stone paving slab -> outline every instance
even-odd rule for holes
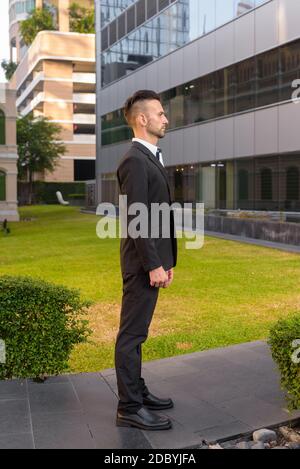
[[[160,412],[169,416],[173,423],[172,430],[161,432],[149,432],[128,428],[115,427],[115,418],[117,403],[117,392],[115,372],[113,368],[102,372],[65,375],[49,378],[44,384],[26,380],[0,381],[0,449],[62,448],[79,449],[179,449],[200,447],[203,441],[212,441],[229,439],[245,433],[250,433],[257,429],[278,424],[300,418],[300,412],[287,413],[284,393],[280,390],[279,375],[272,359],[268,345],[264,341],[259,341],[144,363],[143,374],[152,392],[163,397],[171,396],[175,404],[175,408]]]

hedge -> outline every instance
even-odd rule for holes
[[[64,200],[68,200],[69,197],[73,199],[75,194],[76,198],[85,199],[86,186],[84,182],[57,182],[35,181],[33,184],[33,191],[34,195],[33,199],[35,204],[59,204],[56,196],[56,192],[59,191],[62,193]],[[21,204],[26,204],[28,199],[28,190],[29,188],[28,183],[19,181],[18,184],[18,199]]]
[[[279,368],[281,376],[281,383],[282,387],[287,393],[288,408],[292,411],[292,410],[300,409],[300,314],[291,318],[278,321],[271,329],[270,334],[269,343],[271,347],[272,356]]]
[[[79,343],[86,342],[90,332],[87,321],[81,318],[92,302],[80,300],[80,291],[49,283],[43,280],[20,276],[6,276],[0,276],[0,338],[5,345],[5,362],[0,364],[0,379],[23,378],[39,378],[48,375],[56,375],[68,369],[68,360],[73,347]]]

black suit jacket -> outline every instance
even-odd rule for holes
[[[172,204],[171,194],[168,179],[168,175],[164,167],[152,153],[143,145],[135,141],[129,150],[122,159],[117,170],[117,175],[120,193],[122,195],[127,195],[127,203],[128,207],[132,204],[137,202],[145,204],[148,208],[149,218],[149,231],[151,227],[151,203],[163,204],[162,203]],[[121,269],[123,274],[132,273],[148,272],[162,266],[166,271],[176,266],[177,258],[177,242],[174,227],[174,214],[171,210],[170,217],[170,238],[163,238],[161,226],[158,227],[159,233],[159,238],[141,238],[134,239],[129,236],[121,240],[120,252],[121,256]],[[131,220],[136,216],[128,216],[127,223],[127,228]]]

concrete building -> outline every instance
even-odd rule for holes
[[[0,93],[0,221],[2,222],[6,219],[9,221],[19,221],[19,216],[17,206],[17,160],[18,158],[16,140],[16,108],[15,103],[16,99],[16,95],[15,91],[8,89],[8,84],[1,84]]]
[[[160,94],[170,122],[169,130],[164,140],[160,141],[175,200],[179,202],[204,202],[207,209],[223,209],[300,211],[300,103],[294,99],[300,96],[300,33],[300,0],[144,0],[104,1],[96,0],[97,58],[97,175],[98,201],[117,201],[116,168],[121,157],[127,151],[131,135],[122,115],[122,108],[126,98],[138,89],[152,89]]]
[[[10,83],[10,87],[17,89],[17,110],[20,115],[46,116],[52,121],[61,125],[61,138],[67,148],[67,153],[60,159],[59,164],[53,173],[36,174],[36,179],[59,182],[69,182],[93,179],[95,175],[95,82],[95,35],[70,32],[69,9],[74,0],[10,0],[9,4],[10,22],[10,37],[11,59],[18,62],[18,67]],[[24,20],[32,9],[46,7],[51,10],[57,30],[53,31],[43,31],[38,34],[30,47],[25,45],[20,35],[19,28],[20,21]],[[81,6],[93,8],[93,0],[75,0]]]

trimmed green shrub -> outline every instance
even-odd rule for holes
[[[80,291],[49,283],[40,279],[18,276],[0,276],[0,338],[5,344],[6,359],[4,363],[0,363],[0,379],[21,378],[38,378],[47,375],[56,375],[68,369],[68,359],[75,344],[86,342],[90,332],[87,321],[82,319],[82,317],[92,302],[80,300]]]
[[[272,356],[279,368],[281,375],[281,384],[283,389],[287,391],[287,397],[289,410],[295,410],[300,409],[300,315],[291,318],[278,321],[271,329],[270,334],[269,343],[271,347]]]
[[[35,181],[33,184],[33,200],[35,204],[59,204],[56,196],[56,192],[59,191],[62,193],[64,200],[68,200],[69,194],[80,194],[80,198],[85,199],[85,195],[86,187],[85,182],[55,182]],[[18,200],[21,205],[27,203],[28,199],[28,183],[20,181],[18,183]]]
[[[37,181],[34,186],[34,193],[35,191],[37,201],[41,203],[53,204],[57,204],[58,202],[56,195],[56,192],[59,191],[61,192],[65,200],[68,200],[68,194],[72,193],[73,194],[85,194],[85,183],[83,182],[57,183],[53,182],[49,182]]]

